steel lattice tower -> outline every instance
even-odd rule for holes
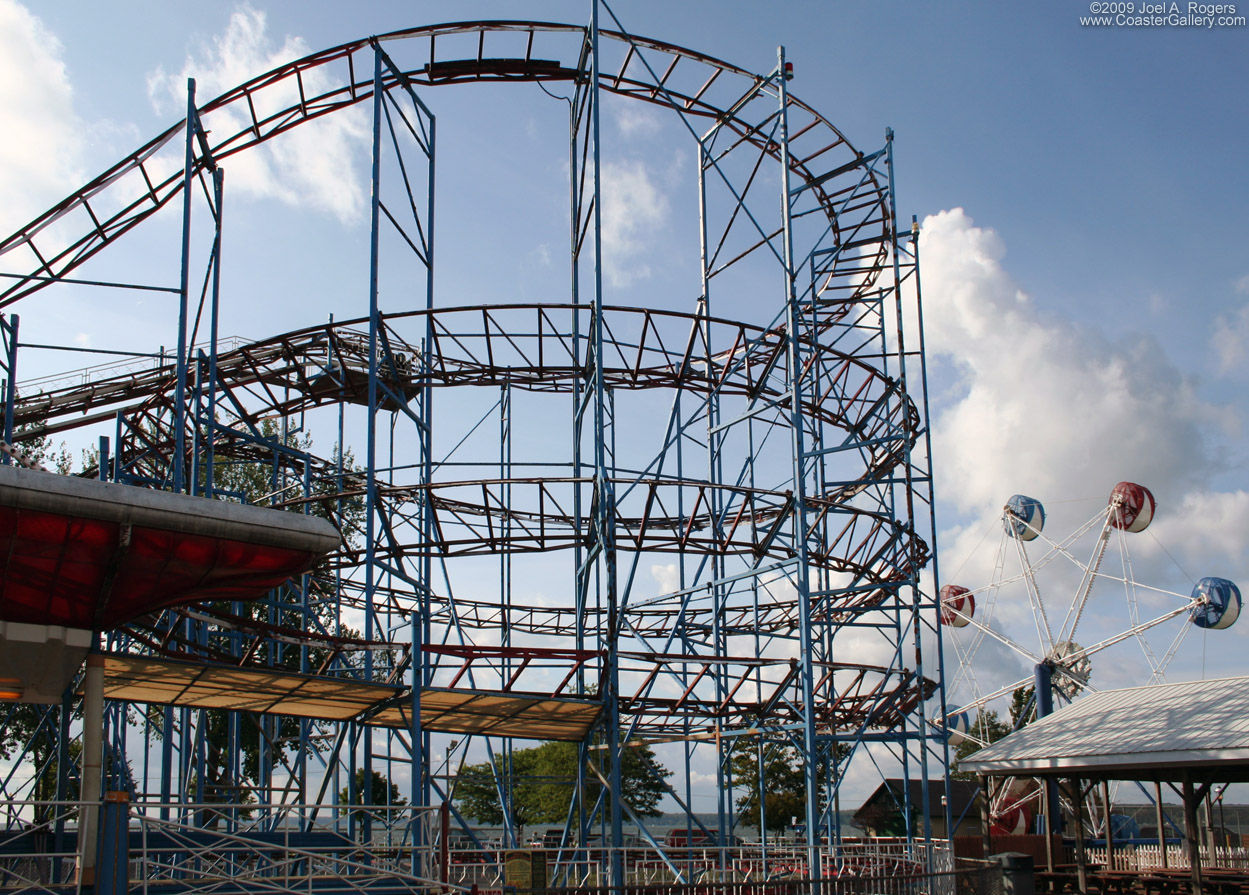
[[[90,424],[103,428],[101,476],[118,481],[241,500],[230,466],[263,470],[265,503],[335,516],[348,537],[328,568],[272,594],[260,613],[241,606],[184,607],[107,632],[109,652],[292,672],[390,688],[365,709],[340,718],[227,712],[220,735],[205,705],[131,706],[117,701],[109,717],[114,782],[176,817],[214,798],[207,768],[212,734],[232,744],[231,786],[247,778],[258,805],[297,804],[309,825],[332,815],[341,788],[356,802],[374,771],[408,781],[405,798],[422,807],[444,802],[452,774],[448,740],[484,735],[505,772],[515,739],[575,739],[585,768],[564,832],[568,844],[600,831],[617,846],[634,814],[624,798],[582,799],[596,775],[610,794],[621,792],[623,755],[639,741],[663,748],[666,762],[685,766],[670,796],[693,816],[691,768],[714,768],[719,836],[735,829],[733,757],[795,749],[803,758],[811,874],[835,861],[840,787],[852,762],[892,763],[913,780],[944,772],[944,740],[931,734],[924,704],[941,682],[936,606],[926,575],[934,540],[916,228],[900,225],[895,207],[892,133],[878,151],[859,152],[817,112],[791,94],[785,54],[762,76],[683,48],[630,35],[597,3],[589,26],[486,22],[424,27],[353,42],[294,61],[200,105],[190,89],[187,117],[1,243],[0,307],[38,315],[40,289],[90,279],[78,268],[167,206],[182,207],[184,230],[177,357],[128,370],[30,386],[17,380],[18,316],[5,320],[6,440],[20,442]],[[218,338],[217,313],[230,291],[220,247],[230,160],[309,121],[356,107],[367,109],[372,127],[369,304],[354,317],[240,344]],[[568,294],[543,304],[455,304],[435,295],[436,114],[457,84],[536,82],[568,89]],[[678,119],[697,152],[700,295],[647,307],[613,305],[603,271],[602,103],[607,95],[649,104]],[[539,606],[516,599],[520,576],[563,567],[562,600]],[[674,565],[675,589],[643,596],[637,574],[655,562]],[[259,767],[241,768],[237,748],[249,723],[259,730]],[[72,696],[48,711],[49,736],[69,737]],[[857,654],[864,636],[884,644],[889,662],[864,665]],[[212,245],[192,244],[191,218],[207,209]],[[373,836],[370,817],[342,813],[354,836]],[[461,448],[476,429],[491,432],[491,450]],[[383,311],[380,295],[405,294],[402,310]],[[310,448],[299,433],[327,431]],[[488,408],[466,421],[462,406]]]

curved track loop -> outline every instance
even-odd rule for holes
[[[613,397],[648,388],[708,397],[701,418],[682,420],[678,440],[698,426],[709,443],[723,419],[751,419],[751,439],[797,425],[828,434],[801,514],[794,513],[792,456],[784,456],[766,484],[719,469],[715,483],[671,472],[645,456],[633,468],[613,456],[605,482],[615,491],[614,545],[622,554],[741,558],[745,574],[626,604],[611,620],[604,605],[523,606],[391,587],[408,558],[517,556],[585,545],[595,523],[592,478],[516,464],[507,474],[483,461],[451,464],[431,481],[410,481],[411,468],[378,469],[377,510],[387,524],[370,549],[384,581],[360,582],[363,552],[348,547],[332,560],[339,592],[317,597],[359,609],[368,598],[407,620],[420,602],[433,624],[456,629],[468,661],[488,668],[492,631],[572,641],[585,626],[619,627],[621,655],[622,710],[646,737],[694,739],[758,722],[797,728],[803,723],[795,660],[802,621],[827,631],[890,598],[928,560],[928,548],[911,525],[891,516],[893,490],[910,475],[908,455],[923,427],[920,413],[885,367],[884,324],[861,324],[896,282],[882,282],[894,240],[890,195],[870,162],[818,113],[790,95],[786,103],[792,211],[822,233],[810,261],[815,288],[803,306],[816,312],[799,337],[800,374],[787,370],[787,331],[669,310],[607,307],[597,322],[586,305],[548,304],[453,307],[382,316],[381,409],[401,416],[427,387],[567,395],[582,389],[590,371],[584,350],[593,324],[603,327],[602,389]],[[373,98],[375,52],[391,62],[382,87],[432,90],[466,82],[589,82],[586,28],[538,22],[470,22],[423,27],[360,40],[298,59],[238,86],[198,108],[205,136],[193,150],[193,176],[320,117],[346,111]],[[756,162],[781,163],[778,97],[770,81],[702,53],[617,32],[599,31],[599,89],[667,108],[718,158],[745,147]],[[216,382],[204,383],[206,365],[191,365],[191,388],[217,391],[239,431],[220,433],[216,457],[257,459],[247,428],[337,405],[368,405],[368,321],[364,318],[287,333],[219,353]],[[184,177],[180,121],[0,243],[0,263],[18,276],[0,282],[0,309],[69,274],[176,198]],[[128,467],[161,481],[169,465],[175,366],[111,369],[22,391],[15,419],[31,438],[124,416],[145,442],[126,445]],[[814,664],[815,692],[830,695],[814,722],[829,732],[897,727],[935,686],[907,669],[833,663],[831,646]],[[714,278],[758,250],[771,259],[780,231],[729,232],[740,217],[734,209],[724,230],[708,234],[706,277]],[[287,507],[358,497],[360,482],[335,476],[332,462],[312,457],[315,498],[289,501]],[[813,580],[809,605],[800,606],[785,575],[804,545]],[[300,639],[296,630],[218,618],[219,627],[269,640]],[[134,639],[157,651],[194,647],[165,641],[142,623],[133,626]],[[558,666],[603,660],[602,652],[561,650],[547,657]],[[381,647],[326,635],[319,645],[333,652]],[[495,671],[508,688],[517,678],[504,658]],[[797,411],[788,412],[793,378],[802,381]],[[418,508],[433,520],[428,529],[413,523]],[[679,637],[692,652],[673,655]],[[439,662],[433,674],[456,670]]]
[[[425,385],[519,388],[541,392],[567,392],[584,372],[573,365],[572,340],[589,325],[571,326],[573,305],[516,305],[441,309],[384,316],[383,324],[395,363],[389,385],[398,396],[409,396]],[[456,480],[384,486],[378,496],[395,520],[411,514],[404,507],[429,497],[437,519],[434,540],[425,540],[411,527],[382,556],[462,556],[549,551],[583,543],[590,519],[571,515],[573,490],[590,488],[591,479],[539,476],[499,479],[486,468],[469,479],[461,468]],[[777,335],[743,323],[648,309],[613,307],[604,310],[613,352],[604,378],[616,389],[666,387],[755,401],[783,395],[782,342]],[[793,556],[793,545],[772,537],[772,526],[789,511],[788,492],[676,479],[645,471],[612,479],[621,500],[617,516],[620,547],[637,551],[700,552],[785,559]],[[339,402],[364,403],[367,386],[367,320],[352,320],[297,331],[235,348],[218,358],[218,383],[242,406],[260,407],[255,417],[292,415]],[[808,500],[808,513],[821,534],[808,544],[813,565],[851,575],[865,584],[840,596],[830,612],[879,603],[890,584],[911,575],[907,534],[896,520],[849,505],[857,484],[843,481]],[[837,400],[806,403],[810,417],[874,445],[864,453],[864,481],[886,475],[897,465],[905,447],[899,433],[915,429],[916,408],[900,399],[895,383],[861,360],[824,345],[808,346]],[[148,370],[46,383],[44,392],[25,391],[14,416],[30,438],[84,424],[169,400],[177,370],[167,365]],[[770,602],[762,619],[752,605],[739,606],[741,628],[761,625],[776,632],[796,624],[793,601]],[[429,316],[435,344],[427,370],[412,367],[421,350],[403,339],[400,330],[426,331],[425,318]],[[641,628],[661,627],[681,609],[646,608]],[[361,495],[359,485],[349,481],[345,490],[318,489],[316,501],[329,502]],[[339,557],[338,567],[351,567],[362,559],[351,551]]]
[[[584,27],[538,22],[472,22],[429,26],[360,40],[306,56],[250,80],[201,106],[198,112],[209,137],[196,148],[195,174],[305,123],[364,102],[373,96],[372,58],[375,46],[392,57],[401,76],[385,73],[384,90],[403,84],[427,88],[470,82],[586,81],[589,77],[585,52],[587,33]],[[184,131],[185,120],[175,124],[0,243],[0,261],[19,276],[0,288],[0,309],[66,275],[177,197],[184,181],[181,153],[176,137]],[[781,148],[771,136],[777,111],[774,98],[760,102],[760,77],[721,60],[667,43],[605,30],[600,31],[600,89],[670,108],[692,122],[713,125],[778,160]],[[863,158],[827,120],[790,94],[789,101],[790,158],[795,189],[806,188],[828,219],[832,245],[843,247],[823,276],[822,295],[831,302],[869,294],[886,260],[890,235],[887,191],[872,175],[856,185],[842,186],[836,175]],[[762,238],[752,246],[719,262],[714,274],[765,243]]]
[[[386,383],[397,399],[408,399],[425,386],[508,387],[538,392],[569,393],[586,370],[574,363],[574,340],[584,340],[591,324],[583,307],[579,324],[572,325],[573,304],[448,308],[383,315],[382,323],[393,360]],[[783,334],[744,323],[671,311],[611,306],[604,308],[604,324],[611,340],[603,379],[611,390],[670,388],[749,402],[779,404],[786,395]],[[264,415],[290,415],[337,402],[367,403],[367,318],[299,330],[235,348],[218,356],[218,381],[244,405],[262,405]],[[821,392],[802,407],[810,421],[832,426],[870,447],[861,450],[862,480],[879,479],[897,468],[907,447],[903,433],[918,431],[918,413],[913,403],[903,400],[896,381],[857,357],[817,342],[806,342],[809,366],[822,384]],[[117,412],[172,395],[177,369],[172,363],[141,371],[103,369],[99,376],[79,374],[24,389],[15,410],[15,423],[26,440],[112,418]],[[427,370],[419,367],[421,348],[405,339],[402,329],[424,333],[427,316],[434,342]],[[853,496],[859,486],[846,481],[821,497],[833,502]]]

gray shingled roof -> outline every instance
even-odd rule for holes
[[[1249,677],[1157,685],[1091,694],[965,758],[959,769],[986,775],[1019,774],[1178,780],[1183,768],[1203,768],[1203,775],[1213,773],[1220,780],[1249,780]]]

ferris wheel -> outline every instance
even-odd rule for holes
[[[1139,684],[1160,683],[1192,627],[1217,631],[1233,625],[1243,602],[1238,586],[1226,578],[1203,577],[1185,594],[1137,581],[1130,556],[1133,540],[1146,530],[1154,518],[1157,503],[1149,489],[1124,481],[1114,487],[1106,506],[1069,533],[1056,538],[1045,530],[1046,511],[1039,499],[1014,494],[1003,507],[1001,533],[989,583],[973,588],[951,583],[940,588],[940,622],[947,630],[944,640],[956,657],[955,673],[947,679],[947,727],[952,745],[966,739],[983,746],[992,738],[990,708],[1009,723],[1000,706],[1023,688],[1034,688],[1025,715],[1041,717],[1085,691],[1097,689],[1097,666],[1120,666],[1133,655]],[[992,801],[990,813],[995,833],[1025,832],[1041,795],[1039,787],[1023,783],[1005,785]],[[1031,672],[1024,677],[1000,672],[1002,651],[1015,656]]]

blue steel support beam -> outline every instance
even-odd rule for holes
[[[17,358],[20,317],[13,313],[7,321],[0,317],[0,334],[4,338],[5,361],[5,378],[3,440],[9,444],[13,444],[13,423],[16,398],[17,368]],[[14,460],[7,454],[2,454],[0,460],[3,464],[10,465]]]
[[[579,83],[569,104],[569,172],[570,233],[569,237],[571,324],[571,359],[574,369],[582,369],[582,341],[580,327],[580,239],[583,203],[583,194],[580,188],[582,169],[578,150],[580,141],[582,92]],[[587,551],[579,537],[573,547],[575,623],[574,640],[577,651],[585,650],[587,633],[584,622],[588,605],[588,586],[582,572]],[[587,744],[584,740],[578,747],[578,771],[573,780],[574,791],[567,827],[572,827],[574,814],[578,841],[584,841],[589,823],[586,802],[586,778]],[[571,465],[573,477],[581,478],[583,466],[582,447],[582,377],[573,378],[571,393],[572,439],[571,450]],[[584,519],[582,487],[578,486],[573,490],[572,503],[573,518]],[[576,678],[576,694],[585,695],[587,688],[584,670],[579,667]]]
[[[803,407],[803,365],[800,333],[801,317],[794,264],[792,202],[790,186],[790,150],[789,146],[787,74],[784,47],[778,49],[778,66],[775,75],[779,99],[781,192],[784,283],[786,310],[789,409],[793,466],[793,502],[791,511],[795,564],[791,579],[795,589],[799,615],[799,654],[804,772],[806,795],[805,819],[809,874],[815,880],[822,876],[819,821],[819,796],[815,718],[813,635],[809,596],[809,562],[807,542],[805,445]]]
[[[379,280],[381,190],[381,129],[384,112],[382,71],[383,60],[380,48],[374,47],[373,113],[370,220],[369,324],[368,351],[368,389],[366,467],[365,623],[364,638],[370,641],[375,637],[375,610],[376,570],[375,566],[376,516],[378,511],[377,472],[378,355],[380,318],[378,304]],[[357,785],[354,770],[350,776],[351,783],[360,789],[360,795],[351,794],[351,803],[372,804],[373,731],[370,726],[360,732],[363,741],[362,782]],[[366,810],[363,814],[361,834],[364,842],[370,840],[371,816]],[[365,680],[373,680],[373,657],[371,649],[365,653]]]
[[[1037,718],[1038,720],[1053,713],[1053,666],[1047,662],[1040,662],[1034,668],[1034,694]],[[1046,815],[1050,833],[1062,833],[1062,821],[1057,788],[1053,781],[1047,781],[1045,785],[1046,789]]]
[[[889,228],[893,241],[892,260],[899,392],[905,401],[908,395],[906,362],[905,317],[902,295],[902,281],[897,222],[892,128],[886,128],[886,161]],[[915,671],[922,680],[924,669],[920,618],[921,596],[919,584],[919,565],[915,541],[911,538],[910,580],[902,584],[910,588],[910,626],[913,639]],[[925,701],[920,699],[916,709],[917,734],[919,738],[919,772],[921,776],[920,797],[924,841],[931,840],[932,829],[927,765]],[[908,432],[903,440],[904,450],[903,468],[905,485],[903,489],[905,520],[913,529],[915,524],[914,489],[915,484],[912,451],[914,433]],[[904,744],[904,760],[909,760],[911,749]],[[910,795],[908,787],[903,791],[908,802]],[[912,835],[912,826],[908,824],[908,836]]]
[[[178,492],[184,491],[185,437],[185,414],[187,375],[187,325],[189,293],[191,218],[195,131],[199,125],[195,105],[195,79],[187,78],[187,104],[183,185],[182,249],[179,294],[177,351],[177,369],[173,421],[175,429],[174,452],[171,481],[173,491]]]
[[[620,739],[619,680],[619,645],[620,623],[618,609],[614,492],[607,457],[607,396],[604,383],[603,276],[600,92],[599,0],[593,2],[590,32],[591,74],[589,93],[591,115],[594,263],[593,279],[594,285],[592,331],[593,367],[592,371],[596,513],[594,524],[597,528],[604,575],[603,583],[607,605],[607,674],[605,684],[605,728],[609,761],[611,853],[610,884],[618,892],[624,885],[623,856],[620,851],[623,841],[622,745]]]
[[[205,479],[204,494],[209,497],[213,497],[214,479],[216,400],[219,329],[220,286],[224,185],[224,170],[219,167],[213,173],[213,184],[216,213],[216,223],[213,250],[213,275],[211,291],[209,363],[207,407],[207,422],[205,442]]]
[[[910,246],[914,268],[916,323],[920,367],[922,404],[925,422],[930,411],[927,371],[920,255],[920,230],[917,218],[913,214]],[[929,533],[931,540],[929,551],[932,574],[932,591],[939,594],[941,583],[938,560],[937,529],[935,514],[935,485],[932,480],[932,454],[931,425],[925,424],[923,428],[924,454],[927,466],[929,507]],[[945,682],[944,640],[938,607],[934,610],[935,622],[934,626],[937,669],[937,680]],[[940,766],[945,769],[945,792],[950,793],[950,753],[948,737],[941,735],[936,740],[940,758]],[[944,819],[947,835],[953,837],[955,828],[952,803],[948,796],[945,800]],[[940,719],[947,718],[948,712],[945,688],[941,685],[938,689]],[[931,732],[931,727],[924,718],[921,729],[926,738]]]
[[[422,649],[432,636],[430,598],[433,592],[433,557],[426,554],[421,560],[419,580],[424,584],[420,598],[420,638],[412,643],[414,680],[421,685],[432,685],[434,669],[432,657]],[[429,775],[432,747],[429,735],[423,730],[419,695],[421,686],[414,686],[412,714],[414,727],[413,779],[420,778],[419,788],[414,788],[413,804],[431,805],[432,783]],[[434,302],[436,118],[426,110],[428,117],[428,194],[426,240],[426,309],[433,309]],[[424,427],[420,429],[422,473],[423,481],[432,482],[434,465],[432,385],[427,376],[421,395],[421,409]],[[432,367],[434,338],[433,314],[426,315],[425,335],[422,348],[424,370]],[[421,529],[428,542],[433,540],[435,525],[432,497],[428,497],[422,506]]]

